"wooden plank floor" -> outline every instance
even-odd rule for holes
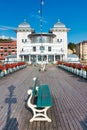
[[[87,130],[87,80],[81,78],[62,70],[55,66],[51,66],[47,67],[47,71],[45,72],[40,72],[38,71],[38,67],[32,67],[28,66],[28,67],[15,73],[0,79],[0,130]],[[27,90],[32,87],[33,82],[32,78],[36,76],[38,76],[40,84],[49,84],[52,96],[54,106],[48,111],[49,118],[50,116],[52,120],[52,122],[51,123],[45,122],[36,122],[30,123],[29,121],[32,116],[31,112],[27,108],[26,110],[25,104],[27,97]]]

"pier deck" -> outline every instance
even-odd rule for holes
[[[24,69],[7,76],[1,79],[0,80],[0,130],[87,130],[87,80],[81,78],[62,70],[55,66],[51,66],[47,67],[47,71],[45,72],[40,72],[38,71],[38,67],[32,67],[28,66],[28,67]],[[39,79],[40,84],[49,84],[52,97],[53,101],[53,106],[48,112],[49,117],[52,119],[52,123],[44,122],[36,122],[30,123],[29,121],[32,116],[32,113],[25,107],[25,103],[28,95],[27,94],[27,90],[32,87],[33,83],[33,77],[35,77],[36,75]]]

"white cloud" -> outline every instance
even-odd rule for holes
[[[14,37],[10,37],[11,39],[16,40],[18,40]]]
[[[0,30],[8,30],[8,29],[1,27],[0,26]]]
[[[15,28],[16,27],[6,26],[0,25],[0,30],[14,30]]]
[[[12,38],[10,39],[16,40],[16,38],[15,37],[11,37],[3,35],[1,36],[0,37],[2,39],[7,39]]]

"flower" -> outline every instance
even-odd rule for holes
[[[76,68],[80,70],[83,68],[82,64],[77,64]]]
[[[16,63],[12,63],[11,66],[12,64],[12,68],[17,67],[19,65]]]
[[[71,67],[71,63],[66,62],[65,64],[67,67]]]
[[[87,65],[85,65],[84,67],[83,65],[83,70],[87,71]]]
[[[71,67],[76,68],[76,63],[72,63],[71,66]]]
[[[5,70],[5,66],[1,65],[0,66],[0,72],[4,70]]]
[[[58,65],[62,64],[62,61],[58,61]]]
[[[9,64],[5,64],[6,69],[12,68],[11,67],[11,65]]]

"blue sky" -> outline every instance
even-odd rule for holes
[[[48,32],[50,28],[52,28],[53,27],[56,22],[57,24],[58,19],[60,19],[60,21],[66,25],[66,27],[71,29],[69,33],[68,31],[68,42],[72,42],[77,43],[87,39],[87,0],[42,0],[44,1],[43,10],[43,32]],[[24,21],[25,18],[28,23],[29,23],[31,27],[35,29],[36,32],[40,32],[40,23],[38,10],[40,9],[40,0],[4,0],[0,0],[0,36],[4,35],[8,37],[15,37],[16,39],[16,34],[13,30],[13,28],[19,27],[17,26]]]

